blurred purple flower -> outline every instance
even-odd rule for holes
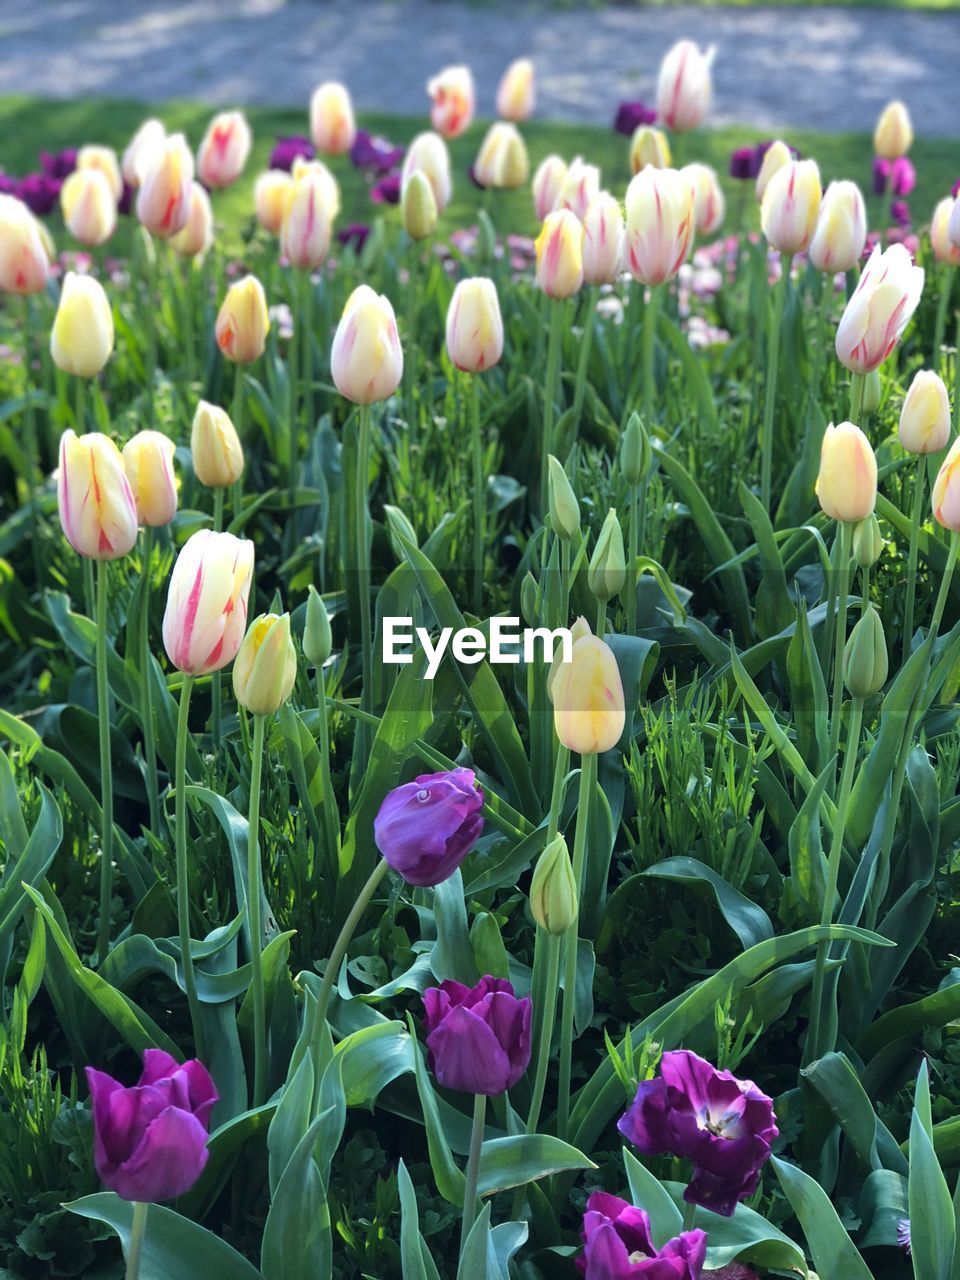
[[[657,116],[656,110],[648,107],[642,100],[621,101],[616,113],[613,126],[616,131],[627,136],[631,136],[638,126],[655,124]]]
[[[308,138],[298,135],[293,135],[278,138],[270,156],[268,168],[288,171],[292,170],[294,161],[299,158],[313,159],[315,155],[315,148]]]
[[[357,254],[361,253],[371,230],[369,224],[353,222],[337,232],[338,242],[343,245],[352,247]]]
[[[62,181],[42,173],[33,173],[21,179],[17,185],[15,194],[38,216],[46,216],[56,205],[59,197]]]
[[[529,996],[518,1000],[509,981],[484,976],[472,989],[451,979],[444,981],[439,987],[426,989],[423,994],[429,1065],[441,1086],[461,1092],[498,1096],[514,1086],[525,1073],[530,1060],[532,1002]]]
[[[19,182],[19,180],[11,175],[0,172],[0,194],[16,195]]]
[[[731,177],[740,180],[752,180],[756,178],[759,171],[760,162],[757,147],[741,147],[733,151],[730,158],[729,171]]]
[[[399,172],[388,173],[371,187],[371,200],[378,204],[399,204],[401,192],[401,176]]]
[[[875,155],[873,162],[873,188],[874,194],[881,196],[885,194],[891,176],[891,161]]]
[[[588,1200],[582,1228],[584,1251],[577,1261],[578,1268],[587,1280],[701,1280],[706,1252],[707,1234],[699,1229],[684,1232],[669,1241],[658,1251],[652,1241],[649,1214],[614,1195],[603,1192],[593,1192]]]
[[[957,197],[960,193],[960,178],[952,185],[951,192],[952,196]]]
[[[136,189],[124,179],[122,193],[118,203],[118,212],[123,215],[129,215],[132,210],[136,193]]]
[[[912,226],[912,221],[909,206],[905,200],[894,199],[891,203],[891,214],[897,226],[903,230],[907,230]]]
[[[378,172],[385,172],[400,165],[406,152],[404,147],[394,145],[382,137],[371,135],[368,131],[360,129],[350,150],[350,158],[355,167],[372,169]]]
[[[78,152],[76,148],[66,148],[54,153],[40,151],[41,170],[49,177],[60,179],[64,179],[75,170]]]
[[[907,156],[897,158],[893,163],[891,177],[891,189],[894,196],[904,197],[908,195],[914,190],[916,183],[916,171],[914,165]]]
[[[374,821],[374,839],[386,862],[410,884],[421,886],[437,885],[454,874],[477,842],[483,827],[483,792],[477,788],[474,771],[465,767],[452,770],[420,775],[414,781],[392,789],[384,799]]]

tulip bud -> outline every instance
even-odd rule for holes
[[[934,484],[932,494],[932,510],[936,519],[943,527],[955,532],[960,532],[960,437],[951,446],[941,466]]]
[[[879,371],[875,369],[867,373],[864,378],[861,408],[864,415],[872,415],[878,409],[882,396],[882,390]]]
[[[930,235],[931,244],[936,260],[954,266],[960,265],[960,249],[951,235],[951,222],[960,220],[954,218],[954,209],[960,205],[960,201],[949,196],[937,203],[931,222]]]
[[[638,413],[634,411],[630,416],[622,438],[620,457],[621,471],[625,481],[631,488],[635,488],[641,484],[649,472],[652,464],[652,452],[648,436]]]
[[[332,632],[328,613],[321,597],[314,586],[309,584],[303,640],[304,654],[308,662],[318,670],[325,664],[332,650]]]
[[[709,110],[712,94],[712,79],[711,70],[714,54],[714,48],[702,52],[691,40],[681,40],[670,49],[662,61],[658,77],[656,103],[659,121],[675,132],[687,132],[700,126]]]
[[[297,156],[293,162],[291,174],[294,185],[303,178],[312,177],[320,184],[322,192],[321,203],[326,209],[331,223],[335,220],[340,211],[341,201],[339,185],[330,170],[321,160],[309,160],[302,156]]]
[[[852,544],[854,560],[859,567],[865,569],[871,568],[879,559],[882,553],[884,544],[875,512],[854,526]]]
[[[722,224],[726,209],[725,198],[716,173],[709,165],[694,163],[684,167],[680,172],[692,182],[694,193],[694,205],[695,227],[697,235],[709,236],[716,232]]]
[[[216,342],[225,357],[235,363],[251,363],[263,354],[270,323],[266,299],[262,285],[253,275],[247,275],[230,287],[220,309],[215,326]]]
[[[540,603],[540,590],[536,579],[528,569],[522,580],[520,592],[520,609],[524,621],[528,627],[535,627],[539,621]]]
[[[411,543],[415,548],[419,546],[417,535],[412,523],[400,509],[385,503],[383,508],[392,549],[398,561],[403,562],[406,557],[404,546],[404,542]]]
[[[501,79],[496,96],[497,114],[503,119],[515,122],[526,120],[532,113],[535,101],[535,79],[533,62],[528,58],[519,58],[512,62]]]
[[[873,450],[863,432],[851,422],[843,422],[838,425],[830,424],[824,434],[821,452],[820,468],[815,491],[821,507],[829,517],[845,523],[855,523],[865,519],[874,512],[877,489],[877,465]]]
[[[839,323],[835,345],[838,358],[853,373],[866,373],[878,367],[891,353],[917,306],[923,289],[924,271],[913,265],[909,251],[901,244],[893,244],[884,252],[876,245]]]
[[[356,127],[351,97],[346,87],[339,82],[326,82],[318,87],[312,95],[310,103],[310,127],[311,137],[318,152],[322,154],[341,155],[350,151],[356,138]]]
[[[123,193],[123,178],[115,151],[110,147],[91,145],[87,145],[80,148],[77,153],[75,171],[96,171],[102,174],[115,202],[119,201]]]
[[[510,125],[510,131],[507,135],[500,157],[497,186],[503,189],[512,190],[523,186],[529,180],[529,159],[526,144],[520,133]]]
[[[587,579],[590,590],[599,601],[604,602],[619,594],[625,582],[626,566],[622,533],[616,510],[610,509],[600,532],[594,552],[589,565]]]
[[[632,136],[629,155],[631,171],[634,175],[648,167],[659,168],[669,168],[672,164],[672,157],[668,139],[662,130],[646,125],[639,125]]]
[[[562,936],[576,921],[579,907],[577,886],[566,842],[561,834],[557,834],[544,849],[538,858],[531,881],[529,893],[531,912],[538,927],[553,936]]]
[[[294,179],[292,190],[287,201],[282,222],[280,245],[282,254],[292,266],[304,269],[315,269],[324,262],[330,247],[333,215],[326,201],[330,189],[319,174],[308,172]]]
[[[560,156],[553,154],[546,157],[540,164],[535,172],[532,182],[532,190],[537,220],[542,223],[555,208],[566,177],[567,165]]]
[[[141,183],[143,174],[155,155],[162,147],[166,137],[165,127],[159,119],[148,119],[139,126],[123,154],[121,162],[121,171],[123,179],[132,187],[137,188]]]
[[[823,198],[814,234],[809,249],[810,260],[818,270],[834,273],[847,272],[853,269],[861,259],[866,241],[867,230],[865,204],[859,189],[854,182],[843,181],[830,183]]]
[[[50,259],[45,246],[39,223],[32,213],[19,199],[7,194],[0,194],[0,290],[23,295],[41,292],[47,285]]]
[[[771,246],[782,253],[794,254],[807,249],[815,230],[820,207],[822,190],[818,166],[814,160],[791,161],[774,174],[767,185],[761,206],[761,223],[763,232]]]
[[[574,491],[563,467],[557,458],[550,454],[548,458],[548,489],[551,526],[556,534],[565,541],[570,541],[580,532],[580,510]]]
[[[899,440],[907,451],[914,454],[925,454],[938,452],[946,446],[950,437],[951,423],[950,401],[946,387],[940,375],[928,370],[921,370],[914,376],[902,407],[899,424]]]
[[[469,66],[459,65],[448,67],[427,82],[427,91],[432,101],[430,115],[433,128],[445,138],[452,139],[461,135],[469,126],[472,121],[475,107],[475,94],[473,78]]]
[[[573,642],[571,662],[558,664],[552,684],[555,732],[562,745],[583,755],[600,753],[614,747],[622,735],[625,723],[625,698],[621,677],[613,651],[599,636],[587,635]]]
[[[252,143],[251,130],[244,114],[238,110],[218,113],[210,123],[198,150],[197,157],[197,170],[201,181],[207,188],[222,189],[233,184],[241,175],[248,159]]]
[[[557,647],[547,677],[547,693],[552,703],[554,686],[561,670],[567,665],[563,660],[563,647]],[[575,646],[580,639],[592,636],[591,628],[585,617],[579,615],[575,620],[571,628],[571,646]]]
[[[78,436],[69,428],[61,437],[57,478],[58,505],[60,522],[69,543],[79,554],[95,560],[113,560],[126,555],[136,543],[138,525],[136,507],[120,451],[110,438],[98,432]]]
[[[213,211],[207,191],[197,181],[191,184],[191,195],[187,222],[181,231],[170,238],[171,247],[181,256],[190,258],[202,256],[211,248],[214,239],[213,218]]]
[[[877,121],[874,134],[874,150],[876,155],[884,159],[894,160],[906,155],[912,144],[914,135],[910,115],[905,105],[900,100],[893,100],[885,107]]]
[[[200,399],[194,416],[191,432],[191,448],[194,473],[201,484],[214,488],[228,488],[241,478],[244,468],[244,456],[242,446],[233,423],[225,410]]]
[[[169,238],[183,229],[189,216],[191,194],[194,175],[193,159],[183,134],[178,133],[165,138],[161,145],[144,157],[136,206],[137,218],[150,232],[162,238]]]
[[[492,188],[510,188],[519,186],[526,182],[529,175],[529,168],[525,145],[514,125],[499,121],[491,126],[485,135],[473,167],[474,176],[481,186]]]
[[[545,220],[536,242],[536,270],[538,286],[550,297],[556,299],[570,297],[579,290],[583,282],[583,228],[576,216],[568,210],[562,209],[549,214]]]
[[[756,200],[762,203],[767,187],[774,175],[787,165],[793,161],[793,153],[787,144],[781,140],[775,140],[765,150],[756,182]]]
[[[446,347],[451,360],[458,369],[472,373],[480,373],[496,365],[500,359],[503,351],[504,334],[496,288],[492,280],[480,277],[462,279],[456,286],[448,309],[446,323]]]
[[[618,201],[609,193],[601,192],[591,203],[586,212],[583,222],[583,269],[585,282],[594,285],[614,283],[622,270],[625,236],[623,217]]]
[[[254,186],[254,197],[256,217],[261,227],[272,234],[278,234],[281,229],[287,204],[291,197],[295,181],[289,172],[282,170],[267,170],[259,175]]]
[[[402,190],[401,209],[405,231],[414,240],[424,239],[432,234],[438,221],[438,212],[433,190],[427,177],[422,171],[414,171]]]
[[[365,285],[359,285],[348,298],[333,340],[331,359],[331,368],[334,381],[340,393],[357,404],[367,404],[387,399],[396,391],[403,375],[403,355],[393,309],[388,299]]]
[[[845,685],[853,697],[866,698],[880,691],[885,683],[888,675],[888,656],[883,626],[879,613],[870,605],[854,627],[845,645],[843,673]]]
[[[233,671],[233,689],[238,703],[253,715],[272,715],[286,702],[292,691],[297,672],[297,655],[291,635],[289,613],[279,615],[268,613],[261,615],[251,623],[237,653]]]
[[[114,343],[114,328],[111,306],[99,281],[91,277],[68,272],[62,283],[60,298],[51,334],[50,350],[55,364],[64,372],[83,377],[95,377],[104,367],[112,352]]]
[[[442,137],[435,132],[424,132],[417,136],[407,149],[401,173],[401,191],[405,190],[414,172],[422,172],[432,187],[438,215],[442,214],[452,196],[452,182],[448,149]]]
[[[60,193],[61,209],[65,224],[72,235],[83,244],[93,247],[102,244],[114,233],[117,219],[117,205],[107,178],[100,169],[89,168],[84,170],[76,169],[64,182]]]
[[[628,266],[635,279],[651,287],[664,283],[675,276],[686,259],[693,242],[695,213],[693,184],[688,176],[673,169],[646,168],[632,179],[626,194],[626,229]]]
[[[173,440],[157,431],[145,430],[138,433],[125,444],[122,451],[123,464],[135,502],[138,521],[142,526],[161,527],[170,523],[176,513],[178,500],[173,464],[175,446]]]
[[[182,672],[193,675],[207,674],[222,669],[236,656],[246,629],[248,599],[254,564],[254,543],[228,533],[202,529],[190,537],[178,555],[171,577],[162,629],[163,641],[169,660]]]
[[[599,167],[585,163],[579,155],[571,163],[567,169],[559,188],[554,209],[568,209],[582,222],[587,210],[600,191],[600,172]]]

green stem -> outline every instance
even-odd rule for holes
[[[327,891],[332,894],[337,882],[339,863],[339,842],[340,838],[339,815],[335,803],[331,777],[329,731],[324,672],[319,667],[316,672],[319,730],[319,745],[321,777],[323,824],[330,880]]]
[[[850,391],[851,403],[851,422],[855,425],[859,425],[861,416],[865,389],[866,375],[854,372],[851,377],[851,387]]]
[[[838,532],[838,564],[836,570],[838,580],[834,650],[833,691],[829,747],[829,755],[832,759],[838,753],[843,692],[843,652],[845,647],[850,576],[850,557],[851,525],[841,521]]]
[[[902,663],[906,662],[910,654],[914,625],[915,600],[918,565],[918,547],[922,513],[924,486],[925,455],[919,455],[915,472],[911,518],[911,529],[910,533],[902,644]]]
[[[536,1132],[544,1095],[552,1040],[555,1023],[556,1006],[559,984],[560,951],[561,937],[540,931],[546,948],[547,973],[544,988],[544,1006],[535,1058],[536,1062],[533,1091],[525,1131],[530,1135]],[[525,1187],[517,1192],[519,1199],[525,1195]]]
[[[292,513],[297,488],[298,450],[298,407],[300,388],[299,353],[302,339],[300,328],[303,323],[303,316],[298,305],[300,273],[291,267],[289,280],[291,311],[293,315],[293,332],[288,345],[288,403],[287,407],[289,436],[288,445],[288,473],[287,477],[288,505]]]
[[[931,366],[933,371],[939,373],[941,367],[947,314],[954,281],[956,267],[946,262],[942,268],[941,289],[936,315],[934,334],[934,340]]]
[[[342,927],[325,968],[314,1011],[316,1033],[322,1027],[334,984],[338,978],[341,965],[356,928],[373,896],[388,870],[388,865],[384,859],[380,858],[357,897],[353,906]]]
[[[460,1248],[461,1257],[470,1231],[476,1219],[478,1211],[477,1192],[480,1159],[483,1140],[486,1108],[486,1095],[476,1094],[474,1098],[474,1104],[470,1146],[466,1172]]]
[[[143,748],[145,761],[150,827],[155,834],[160,831],[159,789],[153,717],[151,669],[151,655],[149,625],[150,621],[151,567],[153,543],[153,529],[147,525],[143,530],[142,558],[143,562],[140,604],[140,670],[142,685]]]
[[[659,287],[652,287],[644,309],[642,331],[642,367],[643,381],[642,402],[644,426],[649,431],[655,395],[655,341],[661,294]]]
[[[791,255],[781,254],[781,277],[774,290],[773,309],[768,332],[764,410],[761,443],[761,501],[765,511],[770,512],[772,497],[772,472],[774,421],[780,349],[780,333],[790,272]]]
[[[156,372],[158,364],[158,304],[156,244],[152,241],[145,255],[146,265],[147,307],[147,359],[146,378],[147,400],[147,418],[151,427],[156,426],[155,393]]]
[[[139,1280],[142,1251],[149,1207],[149,1203],[137,1201],[133,1203],[131,1228],[125,1275],[125,1280]]]
[[[359,405],[358,409],[359,421],[355,500],[355,539],[357,559],[356,572],[361,631],[362,682],[360,704],[362,710],[370,710],[372,690],[372,629],[370,599],[370,548],[369,539],[368,486],[371,422],[371,410],[369,405]],[[367,753],[368,729],[364,721],[358,721],[357,738],[360,759],[365,761]]]
[[[214,756],[219,751],[222,735],[221,719],[222,709],[222,671],[218,670],[212,673],[211,680],[211,737],[214,749]],[[217,532],[222,532],[225,491],[219,487],[214,490],[213,530]]]
[[[95,615],[96,605],[93,561],[87,557],[83,558],[83,579],[85,611],[87,617],[93,619]]]
[[[76,429],[78,434],[83,434],[85,430],[86,408],[86,379],[78,376],[75,380],[75,407]]]
[[[695,1203],[687,1202],[684,1205],[681,1231],[685,1233],[693,1229],[695,1220],[697,1207]]]
[[[548,473],[548,459],[554,448],[553,434],[559,381],[563,310],[562,301],[553,298],[550,303],[550,315],[542,427],[540,486],[540,502],[542,513],[546,513],[549,502]]]
[[[933,637],[934,641],[938,634],[950,588],[960,549],[960,533],[952,532],[947,561],[934,609],[928,634],[928,638]]]
[[[960,309],[956,315],[957,325],[954,345],[955,349],[954,376],[954,438],[960,436]]]
[[[110,936],[110,915],[113,875],[113,799],[107,654],[108,638],[107,629],[108,615],[109,574],[108,560],[97,561],[96,619],[97,624],[96,647],[97,706],[100,756],[102,822],[101,836],[100,899],[98,929],[97,960],[101,965],[108,954]]]
[[[232,421],[238,436],[242,444],[244,431],[243,416],[244,401],[243,396],[243,365],[238,363],[235,366],[235,375],[232,408]],[[240,516],[242,492],[242,477],[237,479],[232,487],[232,507],[234,519]]]
[[[815,310],[815,327],[814,360],[810,386],[811,393],[815,402],[819,402],[822,377],[824,355],[831,344],[831,329],[827,322],[829,309],[833,294],[833,273],[827,273],[821,276],[820,291]]]
[[[311,272],[308,268],[304,273],[305,281],[302,333],[302,362],[304,417],[309,443],[315,425],[314,418],[313,383],[313,339],[314,285]]]
[[[417,441],[418,425],[415,397],[415,363],[413,358],[416,348],[416,332],[420,287],[419,275],[421,248],[419,242],[411,240],[408,258],[408,278],[405,297],[406,304],[405,353],[403,376],[405,409],[411,444]]]
[[[36,416],[31,398],[33,311],[32,296],[26,296],[22,335],[22,349],[24,365],[24,429],[27,453],[27,466],[26,485],[28,501],[31,552],[33,561],[35,587],[39,592],[42,581],[42,568],[40,554],[38,508],[44,477],[37,431]]]
[[[637,588],[638,584],[637,563],[639,552],[639,508],[640,486],[631,485],[629,497],[628,554],[626,590],[626,628],[629,635],[636,634],[637,608]]]
[[[591,284],[586,292],[584,307],[584,319],[575,382],[573,405],[573,442],[577,441],[585,394],[592,344],[596,307],[599,294],[599,287]]]
[[[482,604],[485,540],[486,494],[485,478],[483,466],[483,444],[480,421],[478,376],[474,374],[463,374],[469,385],[467,396],[470,409],[470,429],[472,460],[473,541],[473,570],[474,574],[473,591],[474,612],[479,618]]]
[[[188,731],[189,708],[194,679],[192,675],[184,673],[180,696],[177,729],[175,761],[175,833],[177,882],[176,891],[179,938],[185,990],[193,1029],[197,1056],[204,1059],[202,1027],[193,961],[190,932],[189,866],[187,848],[186,778],[186,754]]]
[[[255,1109],[264,1102],[267,1061],[267,1046],[265,1000],[262,962],[263,930],[261,915],[261,863],[259,851],[260,804],[266,718],[263,714],[255,714],[251,763],[247,845],[247,899],[254,1022],[254,1084],[252,1105]]]

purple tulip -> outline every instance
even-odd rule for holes
[[[282,137],[278,137],[270,157],[269,168],[290,171],[295,160],[301,157],[311,161],[315,155],[315,149],[309,138],[299,135],[293,135]]]
[[[103,1072],[87,1067],[86,1074],[92,1101],[96,1169],[103,1183],[123,1199],[150,1203],[171,1200],[187,1192],[198,1179],[208,1160],[207,1142],[210,1114],[219,1097],[207,1069],[195,1059],[181,1065],[165,1051],[150,1049],[145,1051],[143,1070],[136,1086],[127,1088]]]
[[[124,179],[122,192],[117,207],[120,214],[125,215],[129,215],[132,210],[136,193],[136,189]]]
[[[17,185],[16,194],[37,216],[44,216],[50,213],[57,203],[59,196],[62,182],[43,173],[36,173],[25,176]]]
[[[656,110],[648,107],[642,100],[621,101],[616,113],[613,126],[616,131],[627,136],[631,136],[638,126],[655,124],[657,117]]]
[[[885,194],[890,179],[892,166],[890,161],[881,157],[874,157],[872,170],[873,174],[873,190],[875,195],[880,196]]]
[[[76,148],[66,148],[54,153],[40,151],[41,170],[50,177],[62,180],[68,176],[76,169],[77,157],[78,153]]]
[[[420,775],[413,781],[390,791],[383,801],[374,822],[375,842],[388,864],[410,884],[418,886],[434,886],[449,878],[457,869],[474,846],[483,828],[483,793],[476,785],[475,772],[465,767],[449,771]]]
[[[381,178],[372,186],[370,195],[373,202],[379,204],[390,204],[395,205],[399,203],[401,192],[401,176],[399,172],[392,172]]]
[[[912,224],[912,220],[909,206],[905,200],[896,199],[891,202],[890,210],[892,218],[897,226],[902,230],[908,230]]]
[[[402,163],[405,153],[405,148],[394,145],[384,138],[372,135],[367,131],[361,129],[357,131],[354,143],[350,150],[350,159],[355,167],[372,169],[378,172],[385,172],[398,166]]]
[[[461,1092],[497,1096],[514,1086],[528,1068],[531,1052],[531,1025],[532,1003],[530,997],[516,998],[511,982],[486,976],[472,989],[452,980],[443,981],[439,988],[429,988],[423,992],[429,1066],[442,1086]]]
[[[916,183],[916,170],[909,158],[904,156],[897,159],[893,162],[891,176],[891,190],[894,196],[906,197],[914,190]]]
[[[953,185],[951,189],[951,195],[956,198],[960,193],[960,179],[958,179]]]
[[[731,155],[729,165],[729,172],[731,177],[738,180],[754,180],[758,175],[760,161],[758,157],[757,147],[742,147],[734,150]]]
[[[721,1071],[689,1050],[665,1052],[661,1060],[659,1078],[640,1083],[634,1102],[618,1123],[619,1130],[640,1152],[650,1155],[670,1154],[690,1159],[694,1166],[693,1177],[685,1192],[685,1200],[730,1217],[738,1202],[755,1192],[760,1172],[779,1133],[771,1099],[762,1093],[752,1081],[739,1080],[730,1071]]]
[[[337,239],[340,244],[353,247],[355,253],[360,254],[370,233],[370,225],[363,223],[353,222],[337,232]]]
[[[897,1243],[905,1252],[909,1257],[912,1252],[911,1224],[909,1219],[900,1219],[897,1224]]]
[[[659,1252],[652,1242],[649,1216],[646,1212],[613,1195],[603,1192],[595,1192],[589,1197],[583,1223],[584,1251],[576,1264],[587,1280],[631,1280],[635,1277],[650,1280],[700,1280],[706,1255],[707,1234],[699,1229],[684,1232],[668,1241]]]

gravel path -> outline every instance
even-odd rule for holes
[[[770,130],[782,126],[859,130],[871,128],[878,109],[893,94],[909,102],[919,134],[958,137],[957,68],[960,64],[960,13],[827,9],[639,9],[625,5],[552,11],[542,3],[452,0],[168,0],[164,3],[112,0],[0,0],[0,92],[65,97],[100,95],[156,100],[180,97],[225,104],[304,105],[313,86],[327,77],[347,81],[359,108],[419,114],[425,110],[424,79],[449,61],[470,61],[477,79],[481,113],[492,114],[495,84],[509,57],[530,53],[538,65],[540,117],[607,122],[621,97],[651,97],[659,58],[674,40],[686,35],[717,46],[714,122],[750,122]]]

